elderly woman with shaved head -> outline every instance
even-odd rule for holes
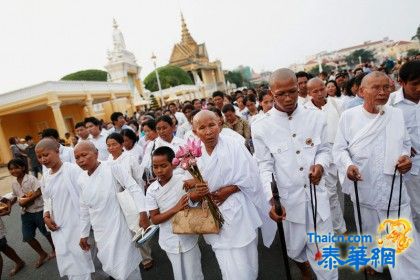
[[[109,161],[103,162],[98,161],[98,152],[93,143],[89,141],[82,141],[76,145],[75,150],[76,163],[87,172],[82,174],[79,179],[79,183],[81,187],[80,204],[80,218],[81,230],[80,247],[86,251],[90,251],[90,246],[87,241],[89,236],[90,228],[92,227],[98,251],[98,258],[102,264],[102,268],[107,274],[116,279],[127,280],[136,280],[141,279],[139,268],[140,258],[139,251],[135,248],[134,244],[131,240],[132,236],[119,204],[116,193],[124,189],[128,190],[134,201],[137,210],[140,214],[139,225],[145,224],[141,219],[148,218],[143,214],[145,211],[145,197],[142,189],[131,176],[128,170],[126,170],[120,165],[116,165]]]
[[[60,143],[50,138],[45,138],[37,144],[35,149],[38,159],[48,170],[43,174],[42,191],[44,198],[49,199],[51,204],[49,208],[44,209],[44,222],[51,231],[51,235],[55,246],[58,269],[61,277],[66,276],[71,280],[86,280],[91,279],[91,275],[94,271],[94,266],[89,253],[85,252],[78,246],[81,228],[80,221],[80,206],[79,202],[81,190],[78,184],[78,179],[82,171],[77,165],[68,162],[64,162],[60,159],[59,148]]]
[[[390,80],[384,73],[375,71],[364,77],[361,84],[360,93],[364,99],[364,104],[347,110],[341,116],[333,149],[334,160],[339,171],[339,176],[343,186],[343,192],[349,193],[355,207],[360,204],[360,221],[356,215],[356,221],[361,224],[364,234],[370,234],[376,236],[379,224],[387,218],[396,219],[402,217],[412,222],[411,211],[407,191],[404,180],[400,181],[401,176],[394,176],[395,172],[402,174],[409,172],[412,166],[410,155],[411,142],[404,123],[404,116],[400,109],[386,105],[391,91]],[[419,279],[420,273],[420,240],[417,233],[414,229],[413,235],[409,234],[413,241],[408,249],[396,257],[396,266],[388,266],[393,279]],[[403,187],[391,197],[392,183]],[[356,202],[355,181],[358,186],[358,194],[360,203]],[[382,265],[374,268],[377,272],[382,272]],[[371,248],[374,244],[370,243],[366,247]],[[373,270],[369,268],[368,272],[374,274]]]
[[[325,118],[321,112],[307,108],[298,101],[298,80],[294,72],[289,69],[283,68],[275,71],[270,78],[270,92],[274,100],[274,107],[266,113],[264,117],[254,122],[252,126],[253,140],[255,151],[254,155],[257,160],[265,189],[269,189],[273,174],[276,179],[281,202],[286,211],[286,217],[283,223],[288,254],[297,264],[303,275],[304,279],[312,279],[309,263],[318,279],[338,279],[337,269],[327,270],[318,264],[315,257],[318,248],[315,243],[308,240],[308,232],[316,233],[320,235],[333,233],[328,194],[323,178],[324,170],[331,164],[330,146],[327,140],[327,131]],[[317,198],[317,206],[312,212],[311,195],[316,191]],[[273,205],[271,213],[272,218],[279,222],[282,218],[275,213]],[[328,245],[319,243],[319,248]]]
[[[262,227],[264,242],[267,246],[271,245],[275,234],[276,226],[274,222],[270,220],[268,214],[270,209],[269,202],[271,195],[264,190],[260,180],[256,164],[246,147],[235,138],[220,134],[220,120],[212,111],[203,110],[193,117],[193,131],[201,140],[204,146],[203,153],[198,161],[198,165],[212,195],[214,200],[219,204],[219,208],[225,220],[224,224],[219,234],[204,235],[205,239],[213,248],[221,270],[223,279],[234,279],[255,280],[258,275],[257,228]]]

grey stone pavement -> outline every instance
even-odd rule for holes
[[[19,280],[36,279],[60,279],[55,259],[47,262],[41,268],[35,269],[34,265],[37,259],[36,253],[26,244],[22,242],[20,214],[19,207],[15,205],[10,216],[2,218],[6,226],[7,232],[6,236],[9,246],[15,249],[18,254],[26,263],[26,267],[12,278],[8,276],[9,271],[14,267],[12,261],[2,254],[4,262],[3,273],[1,279],[13,279]],[[259,275],[258,279],[286,279],[284,270],[280,244],[277,237],[271,248],[265,248],[260,241],[259,248]],[[149,280],[160,279],[169,280],[173,279],[171,267],[170,263],[166,255],[160,248],[157,242],[157,235],[152,240],[152,254],[155,261],[154,267],[148,271],[142,271],[142,279]],[[210,247],[200,238],[200,247],[202,254],[202,268],[206,280],[212,280],[221,279],[221,275],[217,263],[215,256]],[[10,191],[10,178],[6,169],[0,167],[0,194],[4,194]],[[340,268],[339,273],[339,279],[364,279],[363,274],[357,273],[353,270],[348,268]],[[354,231],[355,228],[352,216],[353,211],[351,203],[345,199],[345,209],[344,213],[346,221],[350,231]],[[46,240],[41,234],[37,233],[37,237],[44,249],[50,251],[50,248]],[[293,279],[301,279],[300,274],[294,263],[290,262]],[[369,277],[370,280],[383,280],[391,279],[387,273],[374,277]],[[100,280],[108,278],[103,275],[94,275],[94,279]]]

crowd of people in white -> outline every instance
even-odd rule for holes
[[[43,171],[41,180],[28,173],[28,156],[13,147],[15,158],[7,165],[14,178],[12,196],[1,198],[4,205],[0,210],[2,216],[10,214],[12,204],[17,201],[22,209],[22,237],[39,255],[37,267],[55,256],[61,277],[66,276],[70,279],[90,279],[95,271],[92,258],[98,258],[104,272],[114,279],[141,279],[139,264],[148,270],[153,264],[150,245],[147,241],[138,248],[132,240],[134,234],[124,217],[117,194],[126,190],[131,196],[139,214],[138,227],[146,229],[152,224],[159,226],[159,245],[168,255],[175,279],[204,279],[197,235],[177,235],[171,231],[171,219],[179,211],[195,204],[209,194],[218,205],[225,221],[219,234],[204,234],[205,241],[212,247],[224,279],[256,279],[258,275],[258,229],[262,234],[264,245],[270,247],[275,237],[278,222],[283,224],[288,257],[296,263],[304,279],[312,279],[312,270],[318,279],[338,279],[338,269],[325,269],[316,262],[317,244],[308,242],[308,233],[315,231],[319,234],[344,234],[348,232],[343,216],[342,193],[349,195],[353,203],[358,229],[375,236],[380,222],[387,218],[403,217],[413,223],[411,247],[397,257],[396,266],[389,268],[392,279],[420,279],[420,104],[420,60],[413,60],[401,65],[396,82],[383,72],[360,70],[351,77],[339,71],[330,81],[301,72],[297,73],[285,68],[272,72],[268,87],[256,91],[252,89],[235,92],[233,96],[216,91],[210,99],[186,101],[180,110],[173,102],[168,108],[138,113],[130,120],[118,111],[111,116],[112,126],[107,128],[96,117],[90,117],[75,126],[77,137],[68,143],[72,148],[62,144],[56,129],[45,129],[41,139],[33,149]],[[197,163],[206,184],[197,183],[183,168],[173,166],[172,161],[179,149],[189,139],[200,139],[202,144],[202,154]],[[3,224],[0,219],[0,251],[17,263],[11,275],[16,274],[25,264],[6,242]],[[46,253],[34,236],[37,228],[48,239],[52,248],[52,254]],[[271,186],[274,175],[283,212],[279,215],[274,205]],[[311,197],[314,188],[318,205],[314,218],[311,212]],[[392,184],[403,186],[401,193],[390,198]],[[383,267],[367,268],[369,275],[382,272]],[[346,87],[354,94],[341,95]],[[331,244],[322,243],[320,248]]]

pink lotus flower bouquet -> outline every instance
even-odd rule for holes
[[[175,167],[180,165],[182,169],[187,170],[193,177],[195,179],[202,183],[206,183],[203,178],[199,169],[197,165],[197,159],[202,155],[201,144],[201,140],[190,140],[190,138],[185,146],[180,147],[173,160],[172,163]],[[203,199],[207,204],[212,215],[214,219],[218,224],[220,228],[223,226],[224,220],[222,215],[216,203],[212,199],[210,194],[207,194]]]

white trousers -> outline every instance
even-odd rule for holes
[[[393,280],[399,279],[410,280],[418,280],[420,277],[420,237],[417,231],[413,228],[411,237],[413,238],[413,241],[407,250],[396,256],[395,268],[389,267],[389,270]],[[361,205],[360,208],[361,213],[363,234],[370,234],[374,238],[377,236],[378,232],[377,232],[380,222],[386,219],[387,214],[387,210],[379,210],[371,209]],[[401,217],[412,222],[410,205],[401,206]],[[368,249],[368,256],[372,247],[378,247],[375,239],[373,243],[364,244]],[[389,219],[397,219],[398,210],[390,211]],[[354,204],[354,210],[356,223],[358,232],[359,232],[357,209],[356,204]],[[373,267],[372,268],[379,272],[383,272],[383,267],[379,266],[377,268]]]
[[[416,228],[417,232],[420,232],[420,175],[415,176],[411,174],[411,178],[405,182],[408,194],[410,198],[410,206],[411,206],[413,222]]]
[[[78,275],[69,275],[67,276],[69,280],[91,280],[92,278],[91,279],[91,275],[89,272],[88,274]]]
[[[123,280],[141,280],[141,275],[139,267],[138,267],[125,279],[120,279]]]
[[[315,255],[317,251],[316,244],[308,242],[308,232],[314,233],[314,227],[313,222],[310,202],[306,202],[306,223],[295,223],[287,220],[283,221],[283,225],[285,234],[286,244],[288,256],[294,260],[301,263],[308,261],[310,264],[312,269],[316,275],[317,279],[321,280],[333,280],[338,279],[338,273],[337,269],[325,269],[315,261]],[[324,221],[321,218],[317,213],[317,235],[324,235],[333,234],[333,229],[331,216]],[[328,243],[318,243],[321,253],[323,247],[333,245]]]
[[[344,234],[347,230],[343,215],[342,209],[339,198],[338,192],[338,188],[341,188],[338,178],[338,173],[335,165],[331,164],[326,173],[325,180],[325,185],[327,189],[329,197],[330,207],[334,232],[337,234]]]
[[[258,253],[257,249],[258,241],[258,236],[252,242],[245,246],[240,248],[221,249],[217,249],[213,248],[221,271],[223,280],[253,280],[257,279],[258,275]]]
[[[197,243],[192,249],[186,252],[182,253],[178,253],[176,254],[167,252],[167,255],[172,265],[173,272],[175,280],[200,280],[204,279],[201,266],[201,252]]]

